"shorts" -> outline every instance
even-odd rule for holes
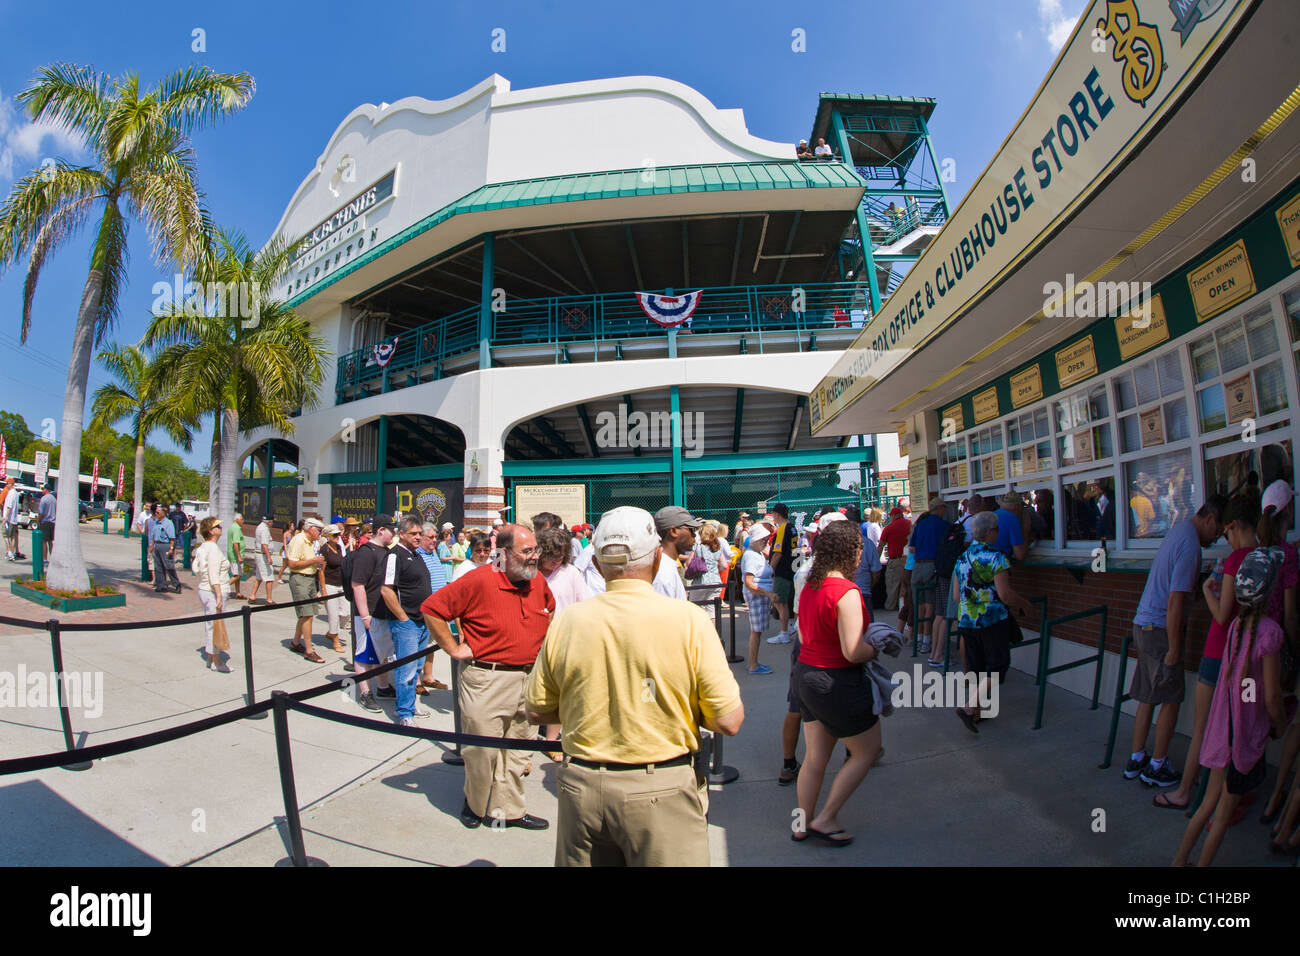
[[[953,600],[951,594],[951,578],[938,577],[937,580],[939,591],[936,603],[936,617],[944,619],[956,619],[959,615],[959,609],[958,602]]]
[[[48,544],[52,544],[54,540],[55,526],[55,522],[40,522],[39,527],[43,537],[43,543]]]
[[[980,674],[996,673],[1003,678],[1010,669],[1011,657],[1011,619],[1008,617],[982,628],[960,628],[959,633],[963,643],[964,671]]]
[[[5,535],[9,537],[12,537],[18,533],[19,527],[16,522],[6,522],[4,527]]]
[[[275,580],[275,576],[270,564],[264,555],[259,551],[255,556],[255,571],[258,580],[266,582]]]
[[[1226,771],[1225,785],[1228,793],[1235,795],[1243,795],[1256,789],[1263,783],[1266,773],[1265,757],[1262,753],[1255,765],[1246,773],[1238,772],[1230,757]]]
[[[777,577],[774,580],[773,592],[778,596],[773,603],[778,603],[788,607],[792,606],[794,588],[792,579]]]
[[[368,631],[361,616],[354,616],[353,623],[354,661],[373,666],[395,659],[395,648],[392,640],[388,621],[372,617]]]
[[[788,713],[797,714],[801,713],[795,682],[795,672],[801,646],[801,640],[796,636],[792,642],[790,663],[791,662],[787,693]]]
[[[750,631],[760,633],[766,630],[770,621],[771,609],[771,601],[767,597],[748,593],[747,598],[747,605],[750,621]]]
[[[1212,688],[1216,686],[1223,658],[1202,657],[1198,671],[1198,681]]]
[[[842,668],[823,668],[811,666],[800,661],[795,665],[795,684],[798,694],[801,715],[805,721],[818,721],[834,738],[841,739],[856,736],[871,729],[879,719],[873,712],[874,700],[871,684],[861,666]]]
[[[316,576],[296,573],[291,572],[289,584],[292,602],[304,601],[310,598],[319,597],[318,581]],[[298,606],[294,609],[299,619],[314,617],[321,612],[321,606],[318,602]]]
[[[912,570],[911,586],[914,591],[933,587],[937,579],[936,562],[932,560],[917,560]],[[922,595],[921,599],[929,603],[934,603],[934,594]]]
[[[1147,627],[1133,623],[1134,640],[1138,653],[1134,675],[1128,692],[1131,699],[1138,702],[1156,705],[1171,703],[1181,703],[1185,695],[1183,663],[1180,659],[1171,666],[1165,665],[1164,658],[1168,651],[1168,638],[1166,629],[1162,627]]]

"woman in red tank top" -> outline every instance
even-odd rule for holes
[[[794,685],[804,723],[806,757],[797,784],[798,802],[806,825],[792,833],[792,839],[846,847],[854,839],[838,824],[837,813],[868,773],[880,751],[881,728],[873,709],[873,689],[861,666],[876,656],[875,648],[862,638],[871,617],[859,588],[851,581],[861,559],[862,543],[858,526],[848,521],[830,523],[815,539],[812,569],[799,599],[798,614],[802,647],[794,672]],[[814,814],[824,779],[825,770],[836,740],[843,740],[851,756],[834,780],[821,814]]]

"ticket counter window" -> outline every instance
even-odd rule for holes
[[[1008,457],[1012,478],[1052,470],[1052,441],[1048,409],[1042,407],[1031,413],[1024,413],[1008,421],[1008,446],[1010,450]]]
[[[1205,450],[1205,479],[1209,495],[1216,493],[1231,497],[1236,494],[1252,495],[1258,502],[1263,490],[1276,480],[1283,480],[1294,487],[1294,472],[1292,454],[1292,441],[1288,438],[1277,440],[1277,431],[1258,437],[1252,447],[1242,448],[1240,442],[1221,443],[1233,449],[1219,455],[1215,446],[1207,446]]]
[[[1120,443],[1122,452],[1134,452],[1150,446],[1171,443],[1189,437],[1190,423],[1184,393],[1183,374],[1177,351],[1170,351],[1161,357],[1145,362],[1113,379],[1119,421]]]
[[[938,446],[938,463],[942,489],[964,487],[970,482],[969,473],[964,467],[967,460],[967,437],[961,436],[948,441],[939,441]],[[966,480],[962,481],[963,473]]]
[[[1283,294],[1283,305],[1289,320],[1288,324],[1291,332],[1293,342],[1300,346],[1300,287],[1297,287]]]
[[[1113,541],[1116,533],[1116,503],[1113,478],[1108,475],[1099,475],[1092,477],[1067,481],[1062,483],[1062,514],[1066,523],[1065,542],[1096,542],[1103,538]]]
[[[1192,364],[1197,386],[1196,405],[1201,432],[1209,432],[1240,425],[1247,419],[1254,420],[1281,410],[1286,406],[1286,388],[1276,329],[1270,306],[1266,305],[1241,319],[1234,320],[1194,341],[1191,346]]]
[[[1125,487],[1125,502],[1128,514],[1128,535],[1131,540],[1162,538],[1176,521],[1191,516],[1199,506],[1191,470],[1191,451],[1181,450],[1130,461],[1124,465]]]
[[[973,484],[983,481],[1001,480],[1005,478],[1005,463],[1001,425],[997,425],[970,432],[968,436],[969,448],[969,482]]]
[[[1099,385],[1053,402],[1058,435],[1057,442],[1058,459],[1062,467],[1100,461],[1113,456],[1109,403],[1105,385]]]

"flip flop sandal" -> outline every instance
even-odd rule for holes
[[[556,751],[550,751],[546,752],[543,752],[546,757],[557,763],[561,763],[564,756],[562,752]]]
[[[855,837],[849,837],[846,839],[835,839],[835,837],[846,832],[843,829],[829,832],[823,832],[808,826],[807,831],[807,838],[820,845],[839,847],[844,847],[850,845],[853,841]]]
[[[318,664],[322,664],[326,663],[325,659],[321,657],[313,651],[311,654],[304,654],[305,659],[310,662]]]
[[[1152,799],[1152,805],[1158,808],[1184,811],[1189,808],[1190,802],[1180,805],[1173,804],[1164,792],[1160,792]]]
[[[301,654],[305,654],[305,645],[299,644],[291,644],[290,649],[293,653]]]

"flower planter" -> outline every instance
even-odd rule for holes
[[[124,593],[67,598],[54,595],[23,585],[16,581],[11,581],[10,586],[11,594],[48,608],[65,613],[115,607],[125,606],[126,598]]]

